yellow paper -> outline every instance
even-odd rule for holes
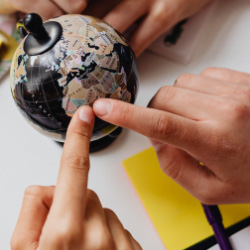
[[[200,203],[181,187],[163,173],[159,165],[155,152],[153,148],[150,148],[130,158],[123,161],[123,165],[135,189],[160,237],[165,247],[169,250],[181,250],[189,247],[213,235],[212,229],[207,221]],[[222,205],[220,208],[223,218],[223,222],[226,227],[230,226],[243,219],[250,216],[250,204],[245,204],[241,205]]]

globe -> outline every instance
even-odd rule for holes
[[[39,40],[33,31],[26,35],[18,47],[14,56],[10,73],[11,77],[11,89],[13,97],[19,109],[30,124],[43,134],[48,136],[54,140],[64,142],[66,131],[72,116],[80,106],[85,105],[92,106],[95,100],[99,98],[111,98],[120,100],[131,103],[135,101],[138,85],[138,77],[134,53],[124,38],[119,33],[106,23],[96,18],[90,16],[76,15],[64,15],[45,22],[43,28],[52,38],[57,28],[53,29],[48,25],[58,23],[61,28],[60,36],[52,46],[46,44],[52,43],[42,38]],[[117,126],[105,122],[96,118],[93,132],[92,141],[96,140],[112,132]],[[33,43],[27,41],[33,39]],[[36,44],[36,39],[40,41]]]

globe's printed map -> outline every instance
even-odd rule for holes
[[[89,16],[73,15],[66,15],[50,20],[59,22],[63,28],[63,33],[60,41],[49,51],[43,54],[35,56],[30,56],[25,53],[23,49],[24,40],[17,49],[13,62],[11,72],[11,87],[13,96],[18,105],[21,109],[32,122],[41,127],[45,134],[49,133],[54,139],[63,140],[70,118],[81,105],[92,105],[96,99],[104,97],[118,99],[128,102],[134,102],[137,83],[135,63],[133,53],[126,42],[112,27],[98,19]],[[95,125],[96,131],[104,128],[104,124]]]

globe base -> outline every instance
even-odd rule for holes
[[[106,148],[113,143],[122,132],[122,128],[121,127],[117,127],[113,132],[106,136],[100,139],[90,142],[90,153],[92,153],[100,151]],[[60,142],[56,142],[62,146],[64,145],[64,143]]]
[[[90,145],[90,153],[92,153],[97,152],[106,148],[114,142],[121,133],[122,132],[122,128],[121,127],[117,127],[113,132],[106,136],[102,138],[91,142]]]

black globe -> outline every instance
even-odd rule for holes
[[[59,40],[50,48],[46,48],[41,54],[41,47],[39,53],[30,55],[24,48],[27,41],[32,35],[32,33],[26,36],[18,48],[14,57],[11,72],[11,88],[14,99],[23,114],[32,125],[42,133],[58,141],[64,141],[67,128],[72,116],[79,107],[83,105],[92,105],[97,98],[110,98],[122,100],[127,102],[134,103],[136,96],[138,85],[138,77],[134,53],[124,38],[116,31],[112,27],[98,19],[89,16],[75,15],[66,15],[48,21],[44,25],[45,29],[49,32],[53,22],[59,23],[62,28],[62,33]],[[98,139],[112,132],[117,127],[96,118],[92,140]],[[37,46],[44,46],[45,41],[39,42]],[[33,45],[28,44],[30,48]]]

